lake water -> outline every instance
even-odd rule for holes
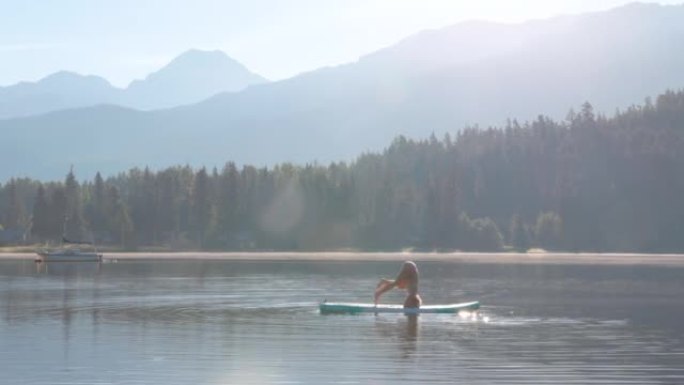
[[[421,275],[420,291],[425,303],[447,303],[480,300],[484,307],[476,315],[422,315],[414,319],[400,314],[372,315],[320,315],[316,306],[320,300],[370,302],[377,279],[396,275],[400,262],[192,261],[129,261],[114,263],[69,263],[37,264],[30,261],[0,261],[0,384],[351,384],[362,383],[385,384],[407,383],[520,384],[552,383],[571,384],[684,384],[684,267],[470,264],[447,262],[418,262]],[[402,303],[402,292],[394,291],[382,298],[385,303]]]

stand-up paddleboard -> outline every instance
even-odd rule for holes
[[[479,309],[480,305],[479,301],[469,302],[456,304],[436,305],[426,305],[419,308],[405,308],[401,305],[377,305],[366,303],[346,303],[324,302],[319,305],[320,312],[323,314],[338,313],[347,313],[351,314],[360,313],[398,313],[411,314],[434,313],[457,313],[460,311],[473,311]]]

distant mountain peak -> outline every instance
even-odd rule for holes
[[[214,66],[230,64],[233,65],[237,65],[244,68],[240,63],[231,58],[225,53],[219,50],[208,51],[195,49],[191,49],[182,53],[176,57],[165,66],[161,68],[158,72],[178,67],[191,66]]]
[[[85,77],[85,76],[75,72],[65,70],[61,70],[48,75],[40,79],[38,82],[42,82],[55,80],[68,79],[74,79],[81,78]]]
[[[268,80],[260,76],[251,72],[243,65],[229,56],[224,52],[220,50],[208,50],[190,49],[180,54],[159,70],[148,75],[145,79],[150,81],[163,76],[175,76],[182,75],[178,72],[183,72],[183,75],[208,73],[206,71],[222,73],[226,76],[237,76],[248,75],[254,80],[259,79],[263,82]],[[134,81],[133,84],[140,81]]]
[[[68,85],[74,83],[84,84],[87,83],[95,84],[102,86],[111,87],[111,84],[105,79],[101,77],[93,75],[84,75],[70,71],[62,70],[48,75],[34,83],[40,85]]]
[[[178,61],[189,60],[214,59],[213,60],[226,60],[235,61],[223,51],[219,50],[209,50],[193,49],[189,49],[176,57],[172,62]]]
[[[251,85],[267,82],[268,80],[250,71],[243,65],[220,50],[207,51],[196,49],[191,49],[181,54],[157,71],[150,74],[143,80],[134,80],[126,90],[129,97],[129,105],[145,109],[166,108],[186,104],[185,100],[192,99],[199,101],[223,92],[238,92]]]
[[[220,50],[207,50],[191,49],[174,58],[165,66],[141,80],[135,80],[125,89],[116,88],[101,76],[85,75],[70,71],[58,71],[34,82],[21,82],[14,85],[0,88],[0,119],[33,115],[65,109],[91,106],[101,104],[117,104],[125,107],[146,110],[168,108],[196,103],[223,92],[238,92],[254,84],[264,83],[269,80],[251,72],[244,66]]]

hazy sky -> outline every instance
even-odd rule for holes
[[[404,37],[424,29],[437,28],[470,19],[515,22],[564,14],[608,9],[630,2],[620,0],[286,0],[37,0],[0,0],[0,85],[12,84],[22,80],[36,80],[59,69],[103,76],[118,86],[126,86],[132,79],[140,78],[164,65],[174,57],[190,48],[221,49],[253,71],[273,80],[285,78],[307,70],[356,60],[359,56],[396,42]],[[682,3],[678,1],[656,1],[663,4]]]

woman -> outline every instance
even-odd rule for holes
[[[404,308],[417,308],[421,306],[422,301],[418,293],[418,270],[416,264],[410,261],[405,261],[396,279],[395,280],[381,279],[376,288],[374,299],[376,306],[381,295],[386,292],[396,287],[407,290],[407,296],[404,302]]]

